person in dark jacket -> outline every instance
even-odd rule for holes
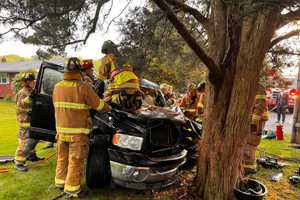
[[[286,114],[286,110],[288,107],[288,94],[284,92],[281,92],[277,97],[276,101],[277,111],[277,123],[281,122],[279,121],[282,119],[282,123],[286,122],[285,121]],[[281,118],[281,115],[283,117]]]

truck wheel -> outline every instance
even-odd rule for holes
[[[107,147],[108,149],[108,136],[104,135],[96,135],[92,140],[90,147],[89,156],[88,155],[86,174],[86,183],[89,188],[95,188],[104,186],[109,184],[111,179],[111,178],[110,162]]]

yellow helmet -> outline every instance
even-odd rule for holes
[[[198,89],[197,88],[195,84],[193,83],[191,83],[188,87],[188,89],[189,91],[194,90]]]
[[[160,84],[160,89],[163,90],[167,90],[168,88],[168,84],[164,83]]]
[[[21,77],[21,81],[31,81],[35,80],[35,76],[34,73],[30,72],[25,72]]]

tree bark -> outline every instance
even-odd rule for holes
[[[290,143],[294,143],[298,144],[300,143],[299,139],[297,142],[297,135],[299,135],[300,133],[300,101],[299,94],[298,94],[295,102],[293,118],[293,122],[292,133]],[[298,92],[300,89],[300,65],[298,70],[297,87]]]
[[[238,181],[241,174],[241,163],[243,156],[243,149],[250,131],[250,116],[259,79],[259,74],[262,68],[263,59],[269,47],[276,28],[276,16],[274,10],[265,10],[254,16],[239,18],[230,10],[224,10],[224,5],[216,0],[213,8],[216,12],[212,14],[214,22],[219,21],[211,28],[210,39],[210,56],[216,60],[216,62],[223,66],[223,78],[218,86],[209,84],[208,89],[208,99],[205,112],[204,127],[204,134],[202,139],[199,143],[199,157],[197,167],[197,175],[194,181],[194,189],[198,199],[213,200],[226,200],[233,199],[233,188]],[[223,25],[224,19],[229,19]],[[227,32],[219,28],[226,28]],[[224,33],[221,37],[220,34]]]

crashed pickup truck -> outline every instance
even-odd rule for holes
[[[168,108],[164,107],[165,100],[157,85],[147,80],[141,80],[141,86],[142,90],[153,91],[147,94],[152,96],[158,106],[143,105],[141,109],[133,113],[114,108],[108,113],[102,113],[91,110],[92,122],[92,127],[90,137],[90,149],[86,169],[86,180],[87,186],[92,188],[99,187],[112,183],[125,187],[135,189],[148,189],[165,187],[174,183],[179,168],[193,166],[197,157],[197,153],[195,147],[201,133],[201,125],[195,122],[187,120],[180,112],[175,112]],[[52,101],[52,94],[55,84],[63,79],[63,67],[52,63],[43,62],[40,68],[32,98],[32,108],[30,130],[30,137],[47,141],[55,142],[56,129],[55,128],[54,107]]]

